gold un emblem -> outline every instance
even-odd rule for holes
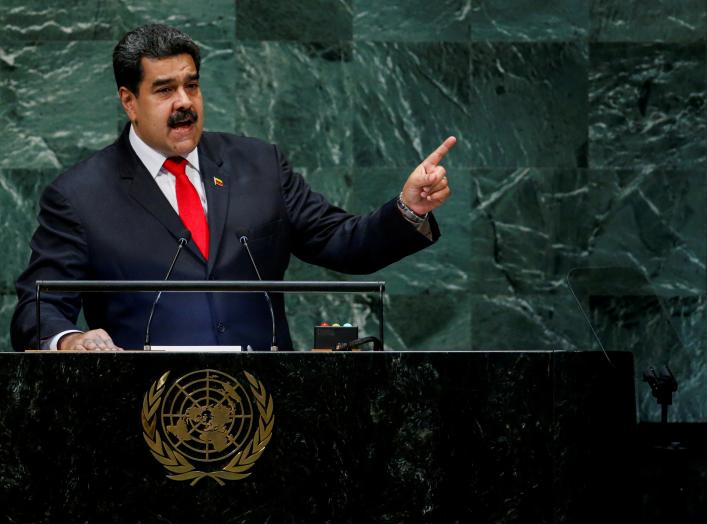
[[[223,485],[225,480],[241,480],[250,475],[249,471],[261,455],[272,436],[274,424],[273,401],[260,381],[248,372],[242,372],[247,382],[242,382],[224,373],[210,368],[189,373],[177,379],[168,387],[169,370],[153,383],[144,397],[141,416],[144,437],[152,455],[170,472],[166,478],[179,481],[191,480],[191,486],[206,476]]]

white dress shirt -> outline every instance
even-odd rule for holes
[[[149,146],[138,136],[131,124],[129,139],[131,146],[175,211],[179,213],[178,209],[176,191],[176,177],[162,166],[168,157]],[[185,157],[187,161],[186,174],[199,195],[204,211],[208,215],[207,203],[203,181],[200,175],[198,153],[199,149],[195,148]]]

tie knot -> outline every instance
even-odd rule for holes
[[[184,157],[170,157],[165,160],[163,165],[165,169],[174,175],[186,175],[185,168],[186,170],[187,161]]]

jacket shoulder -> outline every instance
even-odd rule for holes
[[[120,165],[124,162],[119,153],[117,144],[113,143],[74,165],[63,172],[50,184],[61,192],[73,190],[80,188],[91,187],[95,185],[105,185],[110,179],[114,179]]]

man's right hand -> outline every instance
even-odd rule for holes
[[[102,329],[95,329],[83,333],[73,332],[61,337],[57,344],[57,349],[61,351],[63,350],[74,351],[122,351],[123,349],[115,345],[106,331]]]

